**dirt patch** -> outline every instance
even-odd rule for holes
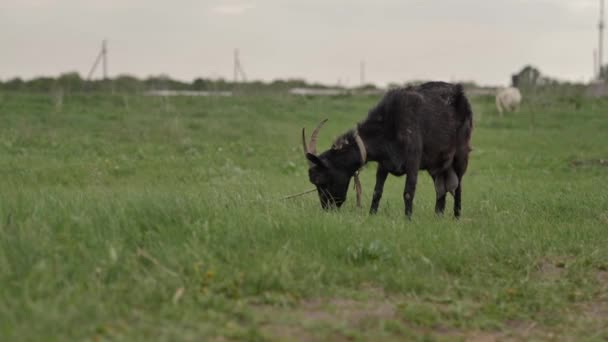
[[[302,306],[304,309],[302,314],[306,319],[313,320],[323,319],[325,321],[341,322],[351,326],[360,326],[366,322],[393,319],[395,316],[396,305],[386,300],[376,300],[358,301],[350,299],[334,298],[327,300],[313,300],[304,302]]]
[[[534,322],[513,321],[507,323],[507,328],[503,331],[482,331],[466,332],[461,335],[462,340],[466,341],[475,342],[522,341],[533,340],[551,340],[556,338],[555,334],[547,331]]]
[[[457,340],[481,342],[502,341],[519,341],[531,338],[535,338],[543,340],[550,336],[532,322],[516,323],[508,323],[505,331],[495,331],[465,330],[438,325],[434,326],[421,326],[404,318],[400,311],[404,306],[423,303],[434,307],[439,311],[449,311],[449,304],[437,301],[386,295],[379,289],[365,294],[364,299],[339,298],[320,298],[301,301],[295,308],[280,308],[264,306],[259,307],[259,314],[267,317],[261,327],[263,334],[271,341],[350,341],[359,339],[368,340],[410,340],[425,336],[429,336],[432,340],[449,341]],[[387,330],[386,325],[395,324],[396,330]],[[355,333],[349,336],[348,332]]]
[[[387,294],[381,289],[370,287],[353,293],[353,297],[336,297],[301,300],[289,306],[256,305],[256,316],[263,317],[258,323],[262,333],[269,341],[322,341],[383,340],[391,341],[419,339],[426,336],[431,340],[448,341],[467,341],[482,342],[536,340],[540,341],[559,340],[576,341],[575,336],[583,336],[589,331],[602,332],[608,324],[608,293],[597,298],[591,302],[574,304],[561,314],[570,323],[563,326],[548,327],[533,321],[515,321],[503,322],[503,328],[498,330],[482,330],[451,327],[441,324],[443,317],[450,317],[451,312],[457,307],[460,314],[465,310],[475,311],[479,303],[422,298]],[[562,278],[572,260],[566,257],[543,258],[537,265],[535,275],[541,279],[556,280]],[[608,272],[598,271],[597,278],[604,289],[608,289]],[[407,308],[415,308],[408,317]],[[431,315],[429,320],[424,320],[424,315]]]
[[[565,257],[555,257],[553,258],[544,258],[536,264],[536,270],[535,275],[539,278],[543,280],[551,281],[555,281],[563,277],[566,271],[569,259]]]
[[[598,320],[608,322],[608,301],[604,300],[600,300],[602,301],[597,301],[581,305],[581,314],[588,318],[592,320]]]
[[[608,225],[608,212],[604,213],[602,213],[599,218],[601,222],[607,225]]]
[[[584,336],[589,340],[607,340],[608,336],[608,299],[604,298],[605,299],[597,299],[588,302],[577,304],[572,312],[569,313],[568,326],[574,327],[576,330],[575,335]]]
[[[481,332],[476,332],[462,337],[463,340],[471,342],[484,342],[507,341],[515,341],[515,339],[508,339],[505,335],[501,333]]]
[[[596,278],[603,290],[608,289],[608,271],[601,271],[597,272]]]
[[[318,298],[300,301],[294,308],[280,308],[269,306],[258,306],[256,310],[259,316],[264,317],[262,323],[262,332],[273,340],[281,341],[285,340],[310,341],[328,340],[337,341],[346,341],[353,340],[342,333],[351,329],[361,332],[376,329],[382,322],[395,319],[397,304],[385,296],[381,289],[373,288],[367,288],[364,299],[338,298]],[[321,336],[315,333],[321,331]]]
[[[312,342],[321,340],[319,336],[316,336],[303,327],[296,325],[274,324],[269,324],[263,328],[263,333],[273,341],[291,341]],[[347,341],[340,336],[331,336],[331,340],[340,341]]]

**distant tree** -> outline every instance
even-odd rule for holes
[[[375,90],[377,89],[376,85],[369,83],[359,86],[355,88],[357,89],[360,90]]]
[[[530,65],[527,65],[520,71],[512,76],[512,86],[520,88],[526,88],[535,87],[540,84],[541,78],[541,72],[536,68]]]
[[[11,91],[58,92],[67,94],[78,92],[98,92],[102,93],[113,92],[140,92],[148,90],[195,90],[218,91],[235,91],[252,94],[257,93],[281,93],[293,88],[329,88],[330,86],[318,83],[309,83],[305,80],[297,78],[287,79],[278,79],[271,82],[265,82],[258,80],[246,82],[233,83],[222,78],[213,79],[197,78],[190,82],[185,82],[173,79],[164,74],[149,77],[143,80],[131,75],[123,74],[111,79],[84,80],[77,72],[65,72],[56,78],[48,77],[39,77],[24,81],[20,78],[15,78],[4,82],[0,81],[0,89]],[[365,90],[376,90],[375,84],[366,84],[358,89]]]
[[[144,82],[146,88],[152,90],[188,90],[192,89],[192,85],[189,83],[187,83],[170,78],[167,74],[162,74],[157,76],[152,76],[146,79]]]
[[[214,80],[210,80],[209,84],[211,88],[209,89],[216,91],[223,91],[230,90],[233,88],[233,84],[231,82],[227,82],[224,78],[219,78]]]
[[[68,72],[60,75],[57,80],[57,85],[67,92],[71,92],[78,91],[83,89],[84,84],[83,80],[77,72]]]
[[[48,92],[52,90],[56,87],[56,82],[55,78],[49,77],[38,77],[33,79],[26,82],[26,86],[27,90],[38,92]]]
[[[193,81],[192,86],[192,88],[195,90],[203,91],[208,90],[211,88],[210,85],[211,82],[208,80],[201,78],[197,78]]]
[[[144,83],[147,89],[152,90],[164,90],[171,89],[168,84],[169,78],[167,75],[161,74],[162,75],[155,76],[151,76],[144,80]]]
[[[602,66],[600,70],[600,80],[603,80],[604,82],[608,82],[608,64]]]
[[[137,92],[141,91],[143,87],[141,81],[137,78],[133,76],[124,74],[117,76],[114,80],[114,87],[116,91],[123,92]]]
[[[266,85],[261,81],[250,81],[252,82],[248,82],[248,86],[254,89],[261,89],[265,87]]]
[[[14,78],[4,83],[4,89],[8,90],[15,91],[23,90],[24,86],[24,82],[21,78],[17,77]]]

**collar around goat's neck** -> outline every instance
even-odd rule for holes
[[[367,151],[365,147],[365,145],[359,134],[358,129],[356,129],[353,135],[358,148],[360,153],[361,161],[361,166],[359,167],[363,167],[366,164],[367,160]]]
[[[367,160],[367,151],[363,142],[359,134],[357,129],[354,133],[354,138],[359,150],[361,159],[361,166],[357,170],[354,175],[354,184],[356,195],[357,207],[361,209],[361,202],[362,188],[359,177],[359,170],[366,164]]]

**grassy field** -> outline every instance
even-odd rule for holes
[[[509,339],[607,340],[608,332],[608,168],[596,161],[608,158],[608,100],[575,101],[546,98],[525,103],[520,113],[498,118],[491,98],[474,98],[475,126],[471,159],[463,185],[463,217],[460,221],[434,215],[434,190],[429,176],[421,174],[412,222],[404,219],[402,196],[404,178],[389,177],[378,215],[367,216],[376,166],[369,164],[362,173],[364,211],[355,208],[353,192],[340,212],[323,213],[315,194],[287,201],[281,197],[311,188],[299,138],[301,127],[313,128],[322,117],[331,118],[320,136],[319,147],[328,148],[332,139],[362,119],[378,97],[301,98],[297,97],[157,98],[139,96],[67,95],[60,106],[48,95],[0,93],[0,341],[101,340],[225,341],[230,340],[468,340],[487,341]]]

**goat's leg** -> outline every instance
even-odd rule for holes
[[[411,218],[413,210],[413,202],[415,194],[417,181],[418,171],[419,165],[419,161],[411,162],[407,164],[405,189],[403,194],[405,205],[405,214],[409,220]]]
[[[442,195],[444,196],[438,197],[436,198],[435,211],[436,214],[439,215],[443,215],[445,209],[446,201],[446,194]]]
[[[437,175],[432,176],[434,183],[436,191],[436,196],[435,213],[438,215],[443,215],[446,203],[446,197],[445,180],[442,173]]]
[[[380,165],[378,165],[376,176],[376,181],[370,210],[370,214],[376,214],[378,209],[379,203],[382,197],[384,184],[388,175],[388,171],[387,171]]]
[[[499,113],[499,116],[502,117],[503,115],[503,108],[502,103],[499,97],[496,97],[496,106]]]
[[[461,206],[462,184],[462,179],[467,168],[468,164],[468,151],[464,152],[456,156],[454,160],[453,167],[455,173],[458,180],[458,184],[456,188],[453,193],[454,199],[454,216],[457,220],[461,214]]]
[[[455,189],[454,196],[454,218],[459,219],[461,215],[461,197],[462,187],[459,181],[458,187]]]
[[[459,183],[458,177],[455,171],[451,167],[439,174],[433,177],[437,197],[436,201],[435,212],[439,215],[443,214],[445,207],[446,195],[449,191],[453,196],[455,193],[455,191]]]

